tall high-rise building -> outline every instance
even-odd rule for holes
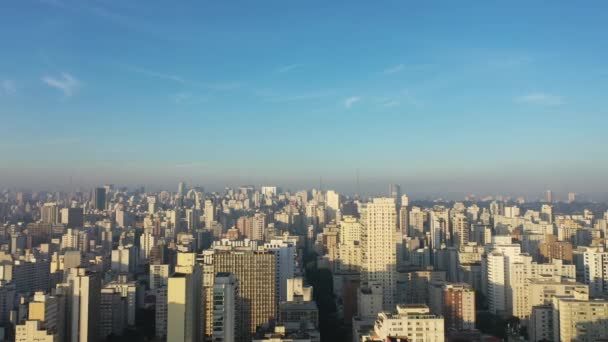
[[[194,208],[188,208],[190,209],[186,209],[185,214],[186,216],[187,228],[189,232],[193,232],[198,228],[199,224],[199,218],[200,216],[198,210]]]
[[[551,190],[546,190],[545,197],[545,202],[549,203],[553,203],[553,194]]]
[[[419,207],[412,207],[409,213],[409,225],[408,236],[413,237],[420,237],[418,238],[424,237],[425,231],[425,223],[427,214]]]
[[[101,279],[99,274],[87,271],[85,268],[70,268],[68,276],[68,282],[70,290],[68,301],[68,307],[70,308],[69,323],[70,330],[68,335],[71,341],[88,342],[93,342],[99,339],[98,329],[100,297],[101,291]]]
[[[278,293],[277,257],[276,252],[247,250],[243,251],[229,250],[217,250],[206,256],[205,263],[213,266],[208,270],[214,274],[222,272],[233,274],[237,278],[240,296],[238,305],[245,329],[243,333],[243,339],[247,341],[250,335],[256,332],[257,328],[274,320],[277,316],[279,294]],[[211,310],[210,303],[206,303],[206,310]],[[205,275],[209,274],[206,267]],[[209,318],[213,315],[204,315]],[[209,299],[209,296],[204,296]]]
[[[54,202],[50,202],[48,203],[44,203],[41,209],[41,219],[43,223],[52,225],[60,223],[59,206]]]
[[[295,277],[296,266],[295,262],[296,258],[296,247],[293,243],[281,240],[271,240],[270,242],[264,244],[264,250],[275,253],[277,263],[276,267],[277,279],[276,279],[278,298],[279,301],[286,301],[288,291],[287,288],[287,279]]]
[[[337,268],[338,272],[356,272],[360,269],[362,261],[362,250],[361,241],[362,225],[356,217],[348,215],[343,217],[340,223],[339,236],[339,242]]]
[[[540,218],[544,221],[548,222],[549,223],[553,223],[553,206],[549,204],[543,204],[541,207]]]
[[[341,198],[340,194],[333,190],[328,190],[326,193],[326,206],[328,218],[331,222],[332,220],[338,222],[340,218],[338,217],[340,213],[341,202]]]
[[[61,211],[61,223],[66,225],[67,228],[82,228],[84,225],[84,213],[82,208],[63,208]]]
[[[572,192],[569,192],[568,195],[568,203],[574,203],[576,200],[576,193]]]
[[[264,240],[265,231],[267,223],[267,219],[265,214],[261,213],[255,213],[252,219],[251,226],[251,235],[250,239],[260,241]]]
[[[401,188],[399,184],[389,184],[388,197],[393,198],[397,204],[401,199]]]
[[[238,281],[234,275],[230,273],[221,272],[216,274],[213,287],[213,330],[212,337],[213,341],[222,342],[240,341],[242,338],[241,334],[243,330],[243,326],[242,317],[237,317],[237,315],[242,313],[238,307],[239,288]]]
[[[213,222],[216,221],[215,214],[215,206],[212,199],[206,199],[204,203],[204,210],[205,228],[207,229],[211,229]]]
[[[552,298],[558,296],[569,296],[575,293],[586,298],[588,297],[589,290],[588,286],[568,280],[563,279],[561,276],[544,275],[538,278],[527,280],[527,293],[524,311],[524,317],[532,316],[534,307],[548,305],[552,304]]]
[[[600,250],[594,249],[588,249],[583,256],[585,284],[589,285],[589,292],[591,296],[597,298],[602,296],[608,294],[608,252],[601,249]]]
[[[203,303],[201,295],[202,285],[202,272],[199,265],[196,262],[196,253],[178,253],[175,271],[168,280],[167,291],[167,341],[185,341],[192,342],[202,340],[202,329],[203,317],[201,314],[203,307]]]
[[[95,308],[99,311],[99,320],[98,324],[99,328],[99,339],[105,339],[112,335],[118,336],[122,335],[127,326],[127,302],[125,298],[123,298],[119,292],[112,288],[102,288],[100,295],[100,304],[99,308]]]
[[[440,249],[442,244],[450,245],[449,243],[452,239],[449,229],[449,213],[447,209],[443,207],[435,207],[430,213],[429,223],[430,231],[430,238],[431,236],[430,247],[432,249]]]
[[[553,322],[553,341],[569,342],[582,341],[599,341],[608,338],[608,301],[604,300],[590,300],[574,296],[565,297],[554,297],[552,305]]]
[[[158,264],[154,265],[150,265],[149,276],[149,285],[150,289],[155,289],[167,286],[169,275],[169,265],[165,264]]]
[[[571,242],[562,241],[558,241],[556,236],[547,234],[542,242],[538,243],[538,248],[540,259],[546,262],[551,262],[556,259],[562,260],[567,263],[572,263],[573,259],[573,250]]]
[[[106,208],[106,189],[104,188],[95,188],[94,192],[93,203],[93,207],[97,210],[105,210]]]
[[[508,256],[498,251],[494,251],[487,255],[482,266],[486,281],[486,297],[488,301],[489,309],[493,314],[506,315],[507,311],[506,301],[507,281],[506,277],[507,273]]]
[[[457,214],[453,217],[452,224],[452,230],[455,236],[454,239],[458,246],[465,246],[468,244],[470,236],[470,224],[468,219],[466,215],[462,214]]]
[[[145,231],[140,237],[139,260],[143,262],[148,262],[149,260],[151,250],[156,246],[156,242],[157,238],[149,231]]]
[[[178,187],[178,193],[177,191],[178,196],[182,196],[182,197],[186,195],[186,186],[185,182],[181,181],[183,182],[179,182]]]
[[[396,234],[397,228],[397,212],[395,198],[374,198],[361,212],[361,223],[363,224],[362,243],[363,258],[361,271],[362,281],[369,284],[377,283],[381,285],[383,289],[383,308],[388,311],[394,308],[396,278],[397,248]]]
[[[475,292],[469,284],[461,283],[451,283],[443,281],[436,281],[430,283],[429,292],[429,306],[432,313],[444,317],[446,330],[455,331],[467,331],[475,329],[476,312],[475,309]]]

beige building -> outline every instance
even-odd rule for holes
[[[240,301],[237,306],[242,312],[237,316],[242,316],[244,336],[246,340],[259,326],[264,325],[277,318],[279,295],[279,276],[277,272],[276,252],[254,250],[248,248],[241,250],[234,249],[228,250],[216,250],[204,256],[204,264],[205,276],[222,272],[231,273],[238,279]],[[204,297],[206,298],[206,310],[205,317],[211,317],[211,303],[212,297],[209,293],[212,289],[213,284],[205,281]],[[208,323],[204,329],[208,335],[212,331],[212,327]]]
[[[441,342],[445,341],[444,318],[431,314],[427,305],[397,305],[396,313],[383,312],[379,313],[373,327],[373,331],[370,335],[361,337],[361,341],[385,341],[389,338],[406,338],[408,342]]]
[[[71,315],[69,319],[71,331],[69,333],[71,337],[71,341],[88,342],[97,341],[99,336],[98,331],[100,295],[101,293],[101,280],[99,274],[87,271],[85,268],[71,268],[68,277],[68,281],[70,292],[68,299],[69,301],[68,307],[71,307]]]
[[[50,333],[45,329],[41,328],[41,322],[37,320],[27,320],[21,325],[17,325],[15,329],[15,342],[58,342],[60,341],[57,335]]]
[[[202,317],[201,312],[203,303],[201,298],[202,280],[202,273],[199,266],[196,262],[196,253],[179,253],[178,256],[175,271],[168,280],[167,291],[167,341],[199,341],[202,337]]]
[[[525,308],[523,312],[523,317],[531,316],[534,306],[541,306],[550,304],[554,296],[573,296],[575,292],[581,294],[588,294],[589,292],[588,286],[575,282],[562,280],[561,276],[547,276],[528,280],[527,289],[528,294],[525,301]]]
[[[355,272],[360,269],[362,260],[362,254],[361,237],[362,225],[356,217],[352,216],[344,216],[340,223],[339,236],[339,242],[337,268],[337,271],[342,272]]]
[[[563,342],[588,342],[597,341],[601,339],[608,339],[608,301],[604,300],[591,300],[572,297],[567,298],[561,297],[554,297],[552,305],[553,307],[553,340]]]
[[[363,224],[362,245],[362,250],[363,256],[361,274],[362,282],[367,283],[377,283],[382,285],[383,289],[383,308],[388,311],[394,308],[395,297],[397,252],[397,242],[395,238],[397,229],[397,210],[394,198],[374,198],[361,212],[361,223]]]

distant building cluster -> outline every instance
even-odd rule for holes
[[[320,342],[329,315],[320,309],[318,285],[330,286],[333,324],[352,342],[409,341],[415,342],[484,341],[494,337],[486,321],[504,322],[504,335],[530,341],[597,341],[608,338],[608,213],[579,208],[575,193],[568,193],[567,202],[557,203],[551,190],[546,192],[542,202],[527,203],[522,199],[487,198],[480,200],[470,197],[461,202],[411,201],[396,183],[389,186],[388,196],[371,198],[349,197],[332,190],[285,191],[275,186],[244,186],[211,193],[181,182],[176,192],[132,190],[107,185],[84,192],[0,192],[0,341],[101,341],[120,336],[144,335],[151,341],[217,341]],[[317,284],[320,272],[328,273],[331,284]]]

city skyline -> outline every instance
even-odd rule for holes
[[[439,5],[389,2],[377,7],[358,3],[292,3],[274,2],[237,4],[192,2],[171,6],[139,2],[50,0],[7,1],[0,4],[3,52],[0,62],[0,154],[0,187],[64,187],[70,184],[81,186],[109,183],[166,187],[182,179],[212,187],[243,184],[279,183],[290,188],[313,187],[321,176],[328,186],[343,190],[356,188],[356,169],[368,193],[384,193],[387,183],[399,183],[419,194],[461,193],[533,195],[545,191],[586,193],[592,198],[606,198],[608,164],[603,158],[603,127],[608,123],[602,91],[608,84],[607,48],[600,43],[606,28],[604,2],[589,2],[584,6],[560,1],[548,5],[517,2],[502,5],[476,2],[467,6],[445,2]]]

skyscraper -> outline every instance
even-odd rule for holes
[[[105,210],[106,208],[106,189],[104,188],[95,188],[94,193],[93,203],[93,207],[97,210]]]
[[[71,341],[86,342],[92,342],[97,341],[99,337],[98,330],[100,297],[101,291],[101,280],[99,274],[87,271],[85,268],[70,268],[68,276],[68,282],[70,290],[69,300],[70,316],[69,320],[71,329],[69,333]]]
[[[206,201],[205,199],[204,210],[205,228],[207,229],[211,229],[213,222],[215,222],[216,221],[215,216],[215,206],[212,199],[208,199]]]
[[[43,223],[48,224],[55,225],[53,224],[58,224],[60,220],[59,211],[59,206],[54,202],[50,202],[44,204],[41,209],[41,219]]]
[[[232,251],[216,250],[206,258],[205,263],[213,265],[212,272],[216,274],[221,272],[232,273],[238,280],[239,292],[240,296],[238,306],[241,311],[239,315],[243,317],[244,330],[243,337],[246,341],[250,335],[256,332],[258,327],[277,318],[278,301],[279,295],[277,291],[277,255],[273,252],[248,250],[244,251]],[[211,303],[207,303],[206,310],[212,309]]]
[[[397,227],[397,216],[395,198],[375,198],[361,211],[361,222],[363,225],[362,244],[363,256],[361,274],[363,282],[370,284],[378,283],[382,286],[383,294],[383,308],[391,311],[394,307],[394,294],[396,282],[397,242],[395,239]]]
[[[443,310],[442,314],[445,318],[446,330],[450,329],[463,330],[471,330],[475,329],[475,313],[475,291],[467,284],[445,284],[443,287]]]
[[[179,196],[183,197],[186,193],[186,186],[185,182],[181,181],[183,182],[179,182],[178,187],[178,196]]]
[[[67,228],[82,228],[84,225],[84,213],[82,208],[63,208],[61,211],[61,223],[66,225]]]
[[[553,203],[553,195],[551,190],[547,190],[545,194],[545,201],[548,203]]]
[[[389,189],[388,196],[391,198],[395,199],[395,202],[398,203],[401,199],[401,188],[399,184],[389,184]]]
[[[202,323],[203,319],[201,313],[203,307],[203,303],[201,295],[202,285],[202,272],[199,265],[196,262],[196,253],[178,253],[175,271],[168,280],[167,291],[167,341],[180,341],[191,342],[202,340]]]
[[[584,276],[585,282],[589,287],[589,292],[592,297],[599,297],[608,293],[608,253],[602,250],[590,249],[584,253],[583,260],[584,258]]]
[[[241,334],[243,330],[243,326],[242,317],[236,317],[242,312],[237,308],[239,294],[238,281],[234,275],[230,273],[221,272],[216,274],[213,287],[213,330],[212,337],[214,342],[228,342],[241,340]]]

